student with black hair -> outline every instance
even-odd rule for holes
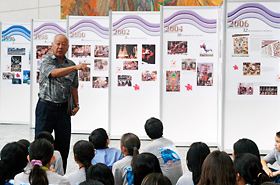
[[[117,161],[123,158],[123,154],[122,154],[121,150],[114,148],[109,148],[110,139],[109,139],[106,131],[102,128],[98,128],[91,132],[90,137],[89,135],[89,140],[94,146],[96,150],[95,152],[95,156],[92,160],[92,165],[99,163],[101,163],[106,164],[111,170],[113,165],[116,161]]]
[[[102,163],[97,163],[97,164],[90,166],[86,174],[86,180],[95,180],[99,181],[105,185],[114,185],[114,178],[111,169],[106,165]]]
[[[21,144],[17,142],[12,142],[7,144],[3,147],[1,151],[0,170],[0,184],[4,184],[9,182],[13,182],[14,177],[18,174],[18,173],[23,172],[24,167],[26,166],[28,161],[27,160],[26,152],[24,149],[24,145]]]
[[[189,168],[190,173],[187,173],[185,174],[178,180],[177,185],[194,185],[198,184],[199,180],[200,180],[202,165],[206,157],[210,154],[210,150],[208,146],[205,143],[201,142],[194,142],[196,143],[192,143],[187,153],[186,159],[188,170]]]
[[[198,185],[236,185],[236,173],[235,168],[233,162],[228,154],[222,151],[216,150],[209,154],[204,161],[202,167],[201,177],[199,182]]]
[[[19,174],[15,176],[14,181],[14,185],[26,184],[37,185],[59,184],[60,185],[70,185],[69,181],[65,178],[51,171],[50,168],[51,163],[54,161],[53,151],[54,151],[53,147],[51,143],[45,139],[38,139],[36,140],[30,144],[29,154],[28,159],[33,167],[31,171],[19,173]]]
[[[154,154],[150,153],[142,153],[138,155],[137,155],[134,160],[132,164],[132,170],[134,181],[134,185],[141,185],[143,179],[149,174],[154,172],[157,173],[162,173],[159,162],[157,158]]]
[[[162,172],[165,176],[166,176],[171,180],[172,184],[176,184],[178,180],[183,174],[183,172],[180,158],[178,154],[178,152],[174,143],[170,140],[163,137],[163,125],[161,121],[158,119],[153,117],[149,119],[148,119],[145,124],[145,130],[148,136],[151,138],[152,142],[143,147],[141,151],[144,152],[148,152],[153,154],[158,158]]]
[[[244,153],[236,155],[234,162],[235,167],[237,175],[237,181],[238,185],[243,185],[247,184],[254,185],[260,185],[264,182],[270,181],[269,180],[269,178],[267,174],[263,171],[261,163],[259,159],[254,155],[250,153]]]
[[[171,181],[165,176],[161,173],[151,173],[147,175],[143,180],[141,184],[142,185],[172,185]]]
[[[254,155],[260,160],[260,155],[259,150],[255,142],[249,139],[245,138],[241,139],[238,140],[238,141],[234,143],[233,148],[233,157],[234,159],[236,155],[243,153],[250,153]]]
[[[54,162],[51,164],[50,168],[55,170],[55,172],[63,176],[64,175],[63,162],[62,157],[59,151],[58,150],[54,150],[54,154],[52,154],[56,157],[55,158]],[[54,147],[54,139],[51,133],[50,133],[46,131],[43,131],[41,132],[37,135],[35,139],[44,139],[48,140]]]
[[[65,176],[69,181],[71,185],[75,185],[86,180],[86,173],[88,169],[91,165],[91,161],[94,156],[94,148],[93,144],[88,141],[83,140],[79,140],[81,141],[76,142],[73,148],[75,162],[79,165],[79,170],[65,175]]]
[[[116,185],[132,185],[133,183],[133,178],[131,164],[134,159],[139,153],[140,145],[140,141],[137,135],[136,135],[132,133],[125,133],[121,138],[121,145],[120,143],[121,150],[125,157],[122,159],[114,163],[112,170],[114,176],[115,182]]]
[[[82,182],[78,185],[104,185],[104,184],[96,180],[90,180]]]
[[[277,131],[275,138],[275,142],[273,150],[262,159],[261,160],[261,164],[262,162],[263,169],[271,179],[271,181],[276,183],[280,183],[280,170],[276,170],[268,167],[267,164],[267,163],[274,164],[276,161],[279,166],[280,164],[280,130],[278,133]]]

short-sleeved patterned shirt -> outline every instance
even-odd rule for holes
[[[57,68],[62,68],[72,66],[76,65],[75,64],[74,62],[64,57],[63,63],[61,64],[54,54],[47,54],[42,57],[40,63],[41,63],[40,70],[39,90],[39,94],[38,94],[41,99],[55,103],[64,103],[68,101],[68,96],[70,88],[70,86],[73,86],[74,88],[78,88],[78,75],[77,70],[74,71],[67,75],[63,77],[53,77],[50,75],[53,70]]]

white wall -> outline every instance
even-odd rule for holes
[[[10,0],[6,1],[4,0],[0,0],[1,4],[0,9],[0,21],[5,22],[30,22],[32,18],[33,19],[60,19],[60,4],[61,0],[25,0],[27,1],[19,0]]]

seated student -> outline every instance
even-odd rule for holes
[[[122,136],[121,141],[121,150],[125,157],[122,159],[114,163],[112,170],[114,176],[115,182],[116,185],[125,185],[127,184],[132,185],[133,183],[133,178],[132,173],[131,162],[134,160],[135,156],[139,154],[140,144],[140,142],[139,137],[132,133],[127,133]]]
[[[138,155],[137,155],[132,163],[132,170],[134,181],[134,185],[141,185],[143,179],[149,174],[154,172],[158,173],[162,173],[159,162],[156,156],[150,153],[142,153]]]
[[[63,185],[70,185],[69,181],[65,178],[56,173],[53,172],[49,169],[51,164],[54,160],[53,151],[54,151],[53,147],[51,143],[45,139],[36,139],[35,141],[30,144],[30,147],[28,159],[33,167],[30,171],[17,174],[14,179],[14,184],[17,185],[23,184],[40,185],[56,184]]]
[[[75,162],[79,165],[79,170],[66,175],[63,177],[66,177],[69,181],[71,185],[75,185],[86,180],[86,173],[88,169],[91,165],[91,161],[94,156],[94,148],[93,144],[88,141],[81,140],[77,142],[76,142],[73,148]]]
[[[63,176],[64,174],[63,163],[61,155],[59,151],[58,150],[54,150],[54,154],[52,154],[56,157],[55,158],[54,162],[51,164],[50,168],[55,170],[55,172]],[[40,133],[36,136],[35,140],[36,139],[44,139],[48,140],[54,147],[54,139],[52,135],[49,132],[45,131],[44,131]]]
[[[163,137],[163,125],[161,121],[158,119],[153,117],[149,119],[148,119],[145,124],[145,130],[148,136],[151,138],[152,142],[143,147],[141,151],[144,152],[148,152],[153,154],[158,158],[162,172],[165,176],[166,176],[171,180],[172,184],[176,184],[177,180],[183,175],[183,172],[180,158],[177,151],[176,147],[172,141],[167,139]]]
[[[200,142],[196,142],[192,144],[191,145],[187,153],[186,159],[187,165],[188,168],[190,172],[185,174],[181,177],[179,179],[177,183],[177,185],[194,185],[198,184],[199,180],[200,180],[202,165],[206,157],[210,154],[210,150],[208,146],[204,143]]]
[[[92,160],[92,164],[102,163],[107,165],[111,170],[113,165],[116,161],[117,161],[123,158],[123,154],[122,154],[121,150],[114,148],[109,148],[108,146],[110,142],[110,139],[109,139],[106,131],[102,128],[98,128],[98,129],[93,130],[89,137],[89,141],[93,144],[96,150],[95,152],[95,156]]]
[[[262,166],[260,161],[255,155],[248,153],[244,153],[236,155],[234,162],[235,167],[236,169],[237,177],[237,181],[238,185],[243,185],[247,184],[254,185],[260,185],[264,182],[269,181],[269,178],[265,172],[263,171]]]
[[[163,174],[159,173],[151,173],[147,175],[143,180],[141,184],[142,185],[172,185],[171,181],[165,176]]]
[[[262,162],[263,169],[271,179],[271,181],[276,183],[280,183],[280,170],[277,171],[277,170],[270,168],[268,168],[267,163],[274,164],[276,161],[279,166],[280,164],[280,132],[277,132],[275,138],[275,148],[273,148],[273,150],[262,159],[261,160],[261,164]]]
[[[259,150],[255,142],[249,139],[245,138],[241,139],[238,140],[238,141],[234,143],[233,148],[233,157],[234,159],[236,155],[243,153],[250,153],[254,155],[260,160],[260,155]]]
[[[97,163],[97,164],[90,166],[86,174],[86,180],[95,180],[99,181],[105,185],[114,185],[114,178],[111,169],[106,165],[102,163]]]
[[[224,152],[223,152],[216,150],[209,154],[204,161],[202,167],[201,177],[199,182],[198,185],[236,185],[236,175],[235,168],[233,162],[229,156],[229,155]]]
[[[19,173],[23,172],[24,167],[26,166],[28,161],[27,160],[26,152],[23,145],[17,142],[13,142],[7,144],[3,147],[1,151],[0,170],[0,183],[1,185],[6,183],[9,184],[9,182],[13,183],[14,176],[18,174]]]

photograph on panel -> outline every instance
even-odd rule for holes
[[[15,76],[15,74],[10,72],[3,72],[2,75],[2,79],[5,80],[12,80]]]
[[[203,57],[212,57],[213,55],[213,51],[214,45],[213,47],[213,42],[209,41],[201,41],[200,44],[200,56]]]
[[[94,57],[103,57],[108,58],[109,54],[109,45],[95,45],[94,53]]]
[[[36,73],[36,83],[39,83],[40,77],[40,72],[38,70]]]
[[[36,48],[36,59],[41,59],[42,56],[46,54],[51,54],[52,52],[52,46],[50,45],[37,45]]]
[[[23,70],[23,83],[26,84],[30,84],[30,70]]]
[[[7,48],[7,54],[10,55],[25,55],[26,49],[24,48]]]
[[[108,77],[102,76],[104,77],[97,76],[93,76],[92,79],[93,80],[92,83],[92,87],[95,88],[108,88]]]
[[[254,63],[244,62],[243,65],[243,75],[246,76],[259,76],[261,72],[261,63]]]
[[[151,44],[149,45],[142,45],[142,63],[145,64],[155,64],[155,45],[151,45]]]
[[[248,48],[249,50],[249,34],[234,34],[236,35],[232,35],[233,41],[233,55],[231,56],[236,57],[248,57],[249,55]]]
[[[11,56],[11,72],[21,72],[21,66],[22,68],[21,63],[22,59],[21,56]]]
[[[123,61],[123,70],[138,70],[138,61]]]
[[[90,73],[91,75],[90,71],[90,67],[86,68],[86,70],[81,69],[80,71],[79,69],[79,81],[90,81]],[[91,63],[88,61],[80,61],[79,64],[84,63]]]
[[[261,50],[262,56],[263,57],[280,57],[280,44],[279,40],[262,40]]]
[[[95,59],[94,62],[94,70],[97,71],[107,71],[108,69],[108,59]]]
[[[168,55],[187,55],[188,53],[188,41],[168,41],[168,45],[167,52]]]
[[[180,92],[180,71],[166,71],[166,92]]]
[[[21,79],[17,78],[13,78],[12,80],[12,84],[21,84],[22,83]]]
[[[253,95],[253,83],[239,83],[238,88],[238,95]]]
[[[277,86],[260,86],[260,95],[277,95]]]
[[[213,86],[213,63],[198,63],[197,66],[197,86]]]
[[[72,58],[87,58],[91,57],[91,45],[72,45]]]
[[[196,59],[182,59],[182,63],[181,67],[182,65],[182,70],[191,71],[196,72]]]
[[[137,44],[117,44],[116,47],[116,59],[137,59]]]
[[[157,71],[144,71],[146,72],[142,72],[142,81],[156,81],[157,77]]]
[[[132,76],[130,75],[118,75],[118,86],[130,86],[128,87],[132,86]]]

